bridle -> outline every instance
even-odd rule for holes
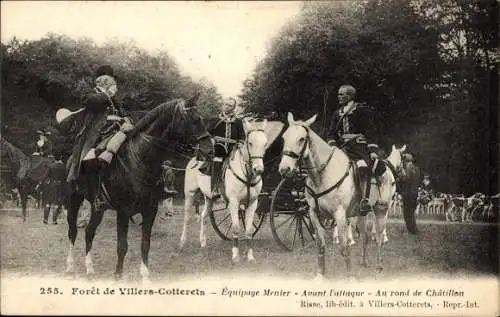
[[[246,150],[248,154],[248,160],[244,160],[244,164],[245,168],[243,169],[246,173],[245,174],[246,179],[247,177],[247,182],[248,182],[254,177],[253,172],[252,165],[253,167],[253,160],[258,159],[263,159],[264,157],[265,156],[260,156],[252,155],[249,144],[248,139],[249,141],[249,135],[253,132],[264,132],[264,129],[254,129],[247,132],[245,141],[246,145]],[[241,150],[241,146],[237,148],[239,149],[238,150],[243,159],[245,157],[244,156]],[[259,182],[261,178],[256,182],[252,182],[253,186],[254,186]],[[242,181],[239,177],[235,174],[240,181]],[[231,166],[229,163],[229,167],[231,168]],[[245,180],[244,183],[246,183]],[[234,170],[233,173],[234,175]]]
[[[231,159],[228,163],[228,168],[232,173],[236,179],[245,184],[246,188],[247,196],[245,205],[248,206],[250,199],[250,189],[258,184],[262,181],[262,176],[253,182],[251,181],[254,176],[252,167],[253,163],[252,163],[254,159],[263,159],[263,156],[256,156],[251,154],[249,146],[249,135],[253,132],[258,132],[256,131],[264,132],[264,129],[255,129],[247,132],[245,141],[246,145],[246,149],[248,154],[248,160],[245,160],[243,154],[241,150],[242,146],[241,145],[237,148],[244,162],[243,163],[242,170],[244,173],[243,177],[239,176],[234,170],[231,164]]]
[[[306,184],[305,185],[307,191],[315,201],[315,212],[319,213],[319,198],[327,194],[340,186],[343,182],[348,176],[350,167],[348,165],[344,174],[336,183],[327,189],[317,194],[311,187]],[[304,154],[310,141],[309,129],[301,125],[305,129],[306,133],[304,144],[302,148],[298,154],[292,151],[283,151],[283,156],[287,156],[298,161],[298,160],[303,159]],[[328,158],[317,170],[318,174],[324,170],[331,160],[335,151],[335,147],[334,147]]]
[[[287,156],[298,161],[302,159],[309,143],[309,131],[306,127],[302,126],[301,127],[305,129],[306,133],[306,135],[304,143],[302,148],[298,154],[292,151],[283,151],[283,156]]]

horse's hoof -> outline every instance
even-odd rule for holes
[[[325,278],[323,274],[319,274],[319,272],[313,279],[313,281],[317,282],[321,282],[325,281]]]
[[[350,274],[347,278],[347,282],[352,283],[357,283],[359,280],[357,276],[351,274],[351,276]]]

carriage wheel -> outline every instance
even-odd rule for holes
[[[291,251],[299,245],[303,247],[308,243],[314,240],[314,229],[310,220],[308,212],[309,207],[305,200],[304,189],[304,179],[299,177],[293,177],[289,178],[283,178],[274,191],[272,197],[270,212],[270,224],[272,234],[275,240],[284,250]]]
[[[270,223],[272,235],[276,241],[284,250],[291,251],[299,246],[303,247],[315,239],[314,228],[309,215],[309,206],[305,198],[305,177],[295,176],[290,178],[283,178],[274,191],[272,197],[270,212]],[[331,229],[334,223],[332,218],[328,218],[321,214],[319,218],[321,226],[325,229]]]
[[[232,222],[229,211],[227,208],[225,201],[221,203],[214,203],[213,211],[209,213],[210,220],[213,227],[218,236],[224,240],[232,240]],[[268,199],[266,194],[263,193],[259,195],[257,208],[256,209],[253,222],[253,227],[252,238],[258,232],[264,220],[265,216]],[[246,229],[244,220],[245,218],[245,211],[241,209],[239,211],[239,217],[240,227],[245,231]],[[221,206],[217,209],[217,205]]]

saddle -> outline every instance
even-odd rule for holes
[[[364,136],[360,134],[347,134],[343,136],[343,144],[339,146],[335,140],[329,140],[328,144],[337,146],[345,152],[349,159],[349,165],[353,170],[354,177],[356,185],[359,190],[362,190],[362,182],[370,180],[366,179],[369,174],[371,180],[375,179],[375,183],[372,182],[372,185],[379,186],[379,177],[383,175],[387,168],[391,169],[391,170],[396,177],[396,172],[393,166],[387,161],[383,159],[377,159],[373,164],[370,171],[365,176],[360,174],[360,168],[368,169],[371,162],[368,162],[359,155],[350,150],[348,146],[354,142],[365,142]]]

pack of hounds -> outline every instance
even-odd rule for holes
[[[500,194],[489,196],[482,193],[476,193],[468,197],[463,194],[441,193],[443,192],[432,193],[420,188],[418,192],[417,207],[415,211],[417,218],[421,218],[440,220],[448,222],[494,222],[498,221],[499,200]],[[401,195],[396,193],[389,210],[389,214],[398,217],[402,214],[403,203]]]

